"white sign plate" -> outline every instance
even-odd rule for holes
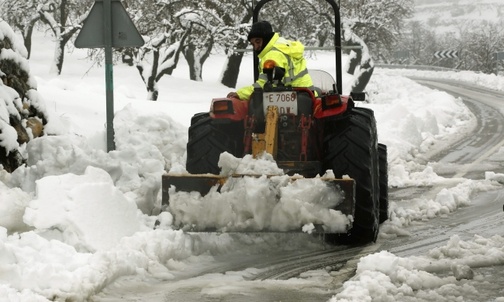
[[[265,114],[266,114],[268,106],[277,106],[279,114],[292,114],[297,115],[297,93],[294,91],[283,91],[279,92],[263,92],[263,106]]]

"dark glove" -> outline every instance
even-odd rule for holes
[[[228,92],[227,98],[239,98],[238,94],[235,92],[230,92],[229,94]]]

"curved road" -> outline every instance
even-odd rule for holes
[[[447,178],[484,179],[484,171],[492,171],[498,173],[504,173],[504,162],[492,158],[504,145],[504,93],[491,90],[472,85],[449,80],[431,80],[412,78],[417,82],[430,88],[445,91],[462,99],[464,103],[476,117],[477,124],[471,132],[441,151],[430,156],[429,161],[437,163],[434,167],[436,173]],[[444,242],[453,234],[463,229],[462,234],[471,237],[475,234],[495,234],[494,230],[502,224],[502,217],[496,220],[495,215],[501,216],[502,208],[502,198],[504,191],[480,193],[473,201],[471,206],[457,210],[449,219],[431,219],[427,224],[411,227],[410,232],[415,235],[413,241],[410,237],[404,240],[398,240],[386,245],[383,249],[388,248],[402,256],[429,249],[435,246],[437,242]],[[424,187],[418,186],[413,188],[391,189],[389,199],[394,200],[400,200],[422,196],[434,197],[442,187]]]
[[[489,167],[493,169],[498,168],[498,172],[502,172],[504,169],[503,163],[498,163],[491,161],[490,157],[497,152],[500,148],[504,146],[504,93],[482,88],[477,86],[446,80],[433,80],[415,79],[417,82],[430,88],[448,92],[456,97],[460,97],[477,118],[477,124],[473,132],[442,152],[430,158],[433,161],[443,164],[451,164],[455,168],[451,171],[442,172],[437,174],[447,177],[462,177],[474,179],[481,178],[483,172]]]
[[[332,297],[346,280],[353,276],[359,257],[381,250],[387,250],[399,256],[407,256],[419,254],[436,246],[445,244],[449,237],[454,234],[462,234],[462,238],[471,237],[475,234],[490,235],[495,233],[496,228],[502,228],[502,201],[504,194],[504,190],[479,194],[473,201],[471,206],[459,210],[446,218],[431,219],[428,223],[415,225],[407,229],[413,236],[381,241],[364,247],[328,246],[321,244],[318,250],[311,247],[296,249],[279,250],[273,247],[271,251],[258,254],[247,254],[239,253],[215,258],[215,263],[202,268],[192,268],[191,272],[166,282],[155,280],[143,282],[122,280],[94,297],[93,301],[253,301],[326,301]],[[504,145],[504,93],[497,92],[452,81],[417,79],[413,79],[428,87],[449,92],[455,96],[460,97],[477,118],[477,124],[470,134],[457,140],[448,148],[429,156],[428,161],[439,163],[437,173],[445,177],[483,179],[483,172],[488,170],[504,173],[504,163],[493,160],[492,156]],[[216,296],[204,292],[208,290],[209,281],[205,281],[205,276],[213,274],[229,274],[238,271],[244,285],[237,289],[224,289]],[[442,188],[438,187],[411,187],[391,190],[389,200],[396,201],[423,196],[433,196]],[[292,278],[299,278],[308,272],[322,269],[327,270],[327,275],[316,276],[322,280],[311,287],[283,287],[280,281]],[[489,296],[497,291],[500,282],[495,282],[480,290],[487,291]],[[494,273],[497,279],[504,281],[504,274],[497,268]],[[296,240],[304,240],[302,236]]]
[[[419,83],[433,89],[444,91],[461,98],[477,119],[477,124],[471,132],[453,143],[447,148],[429,157],[429,161],[439,163],[434,166],[435,173],[448,178],[484,179],[484,171],[492,171],[498,173],[504,173],[504,162],[493,157],[504,145],[504,93],[495,91],[464,83],[447,80],[413,79]],[[397,238],[388,242],[383,242],[379,250],[386,250],[398,256],[404,257],[421,254],[438,246],[445,245],[450,236],[457,235],[463,240],[471,239],[476,235],[488,237],[498,234],[504,235],[503,212],[504,189],[500,190],[479,193],[472,197],[470,206],[458,209],[448,217],[432,219],[425,223],[421,222],[407,228],[412,235],[408,237]],[[481,282],[477,284],[478,292],[478,301],[492,301],[497,297],[501,297],[504,293],[500,284],[504,284],[504,272],[501,267],[483,267],[479,273],[492,276],[492,280],[488,282]],[[393,200],[408,200],[412,198],[423,196],[434,197],[443,187],[436,186],[432,187],[420,187],[391,190],[389,198]],[[452,273],[450,272],[432,272],[436,273]]]

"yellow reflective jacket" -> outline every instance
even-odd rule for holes
[[[285,69],[285,75],[284,84],[287,86],[313,88],[313,83],[306,66],[306,61],[303,55],[304,53],[304,45],[298,41],[291,41],[279,36],[279,34],[275,33],[269,42],[259,54],[259,79],[252,85],[241,88],[236,92],[241,100],[248,100],[253,92],[255,87],[263,87],[267,80],[267,78],[262,69],[262,62],[269,60],[274,60],[276,65]]]

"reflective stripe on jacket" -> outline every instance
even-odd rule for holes
[[[277,32],[274,35],[258,56],[260,61],[259,68],[259,79],[252,85],[241,88],[236,92],[241,100],[248,100],[250,97],[255,87],[263,87],[267,80],[267,78],[262,69],[262,62],[268,60],[272,60],[276,62],[276,65],[285,69],[285,77],[283,82],[287,86],[313,88],[313,83],[306,67],[306,61],[303,55],[304,51],[304,45],[300,42],[287,40],[279,36]]]

